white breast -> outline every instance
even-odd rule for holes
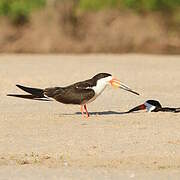
[[[94,90],[95,94],[95,96],[86,103],[89,103],[95,100],[104,90],[109,83],[109,81],[113,78],[110,76],[102,79],[100,79],[98,80],[96,86],[93,86],[92,89]]]

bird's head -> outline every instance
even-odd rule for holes
[[[128,111],[131,112],[142,110],[147,110],[147,112],[150,112],[157,111],[162,108],[161,103],[160,105],[159,101],[155,100],[147,100],[145,103],[135,107],[136,108],[134,108]]]
[[[134,91],[124,84],[119,81],[118,79],[114,78],[111,74],[107,73],[100,73],[96,75],[93,78],[96,82],[98,84],[105,87],[108,85],[110,85],[114,87],[120,88],[124,90],[128,91],[137,95],[138,95],[140,94]]]
[[[155,100],[147,100],[144,104],[145,106],[145,110],[146,108],[148,112],[156,111],[157,110],[162,108],[162,107],[159,101]]]

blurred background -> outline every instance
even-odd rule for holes
[[[3,53],[130,53],[145,53],[168,54],[180,54],[180,0],[0,0],[0,52]]]

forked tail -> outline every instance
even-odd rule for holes
[[[25,95],[17,94],[7,94],[7,96],[17,97],[22,98],[28,99],[39,100],[46,101],[50,101],[50,99],[48,99],[48,98],[44,96],[44,91],[43,89],[35,88],[27,87],[20,85],[16,85],[17,87],[30,94]]]

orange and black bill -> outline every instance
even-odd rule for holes
[[[141,110],[145,110],[146,108],[147,107],[143,104],[142,104],[138,106],[137,106],[134,108],[128,111],[128,113],[137,111]]]
[[[122,83],[118,80],[114,78],[110,81],[110,82],[112,86],[120,88],[124,90],[128,91],[137,95],[141,95],[140,94],[134,91],[124,84]]]

